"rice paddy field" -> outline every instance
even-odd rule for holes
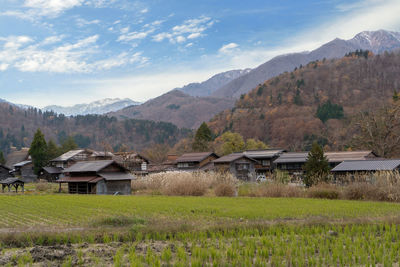
[[[400,205],[395,203],[312,199],[280,198],[246,198],[135,196],[93,196],[54,194],[37,195],[0,195],[0,266],[143,266],[355,266],[400,266]]]

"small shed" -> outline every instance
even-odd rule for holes
[[[34,166],[32,161],[31,160],[27,160],[27,161],[20,162],[14,165],[14,170],[13,168],[12,174],[17,177],[20,177],[23,181],[28,182],[36,182],[37,180],[37,176],[34,172]]]
[[[59,167],[54,167],[51,166],[47,167],[43,167],[40,173],[39,178],[39,179],[43,179],[48,181],[49,182],[54,182],[60,178],[63,174],[63,169]]]
[[[131,194],[131,182],[134,178],[134,176],[130,174],[128,170],[113,160],[102,160],[98,161],[85,161],[79,162],[64,170],[65,177],[58,180],[61,189],[61,183],[68,183],[68,192],[72,194],[121,194],[126,195]]]
[[[255,175],[256,177],[255,169],[255,165],[258,161],[247,156],[242,153],[234,153],[222,157],[217,159],[213,161],[214,169],[219,172],[230,172],[239,179],[246,181],[255,181]]]
[[[4,189],[7,188],[8,188],[8,192],[11,192],[11,188],[14,187],[16,192],[18,193],[18,188],[21,187],[23,193],[24,191],[24,181],[21,180],[17,178],[10,177],[4,180],[0,181],[0,183],[2,186],[2,192],[4,192]]]

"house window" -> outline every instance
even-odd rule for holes
[[[241,163],[242,164],[237,164],[236,167],[236,169],[240,171],[243,170],[248,170],[250,168],[249,164],[245,164]]]
[[[148,170],[147,169],[147,163],[146,162],[142,162],[141,166],[141,170],[144,171]]]
[[[269,167],[270,165],[270,160],[262,160],[262,166],[264,166]]]
[[[178,168],[185,168],[189,167],[189,163],[178,163]]]

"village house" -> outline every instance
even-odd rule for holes
[[[32,161],[30,160],[26,160],[28,161],[23,161],[16,164],[14,164],[13,169],[11,172],[13,176],[18,177],[25,182],[37,182],[37,176],[34,172],[34,166]]]
[[[12,176],[10,173],[11,169],[3,165],[0,165],[0,180],[3,180],[8,178]]]
[[[179,157],[178,155],[174,154],[169,154],[168,153],[167,158],[164,162],[158,164],[156,163],[150,163],[148,167],[148,172],[151,173],[156,173],[165,172],[176,171],[178,170],[176,166],[177,165],[176,161]]]
[[[72,150],[65,153],[54,159],[50,160],[49,166],[58,168],[63,169],[67,168],[80,161],[85,161],[89,160],[89,157],[93,155],[93,151],[92,150],[84,149],[75,149],[77,150]]]
[[[177,164],[177,169],[180,170],[191,171],[202,170],[204,171],[212,169],[213,164],[212,163],[214,160],[220,158],[215,153],[211,152],[200,152],[198,153],[187,153],[177,158],[176,162]]]
[[[299,176],[303,174],[304,172],[304,164],[306,163],[308,156],[308,152],[287,152],[281,154],[278,159],[275,160],[274,163],[275,164],[277,169],[282,171],[286,171],[289,174],[293,176]]]
[[[340,180],[345,177],[353,177],[358,174],[371,174],[380,171],[400,171],[400,159],[370,159],[368,160],[363,160],[345,161],[339,164],[334,168],[330,171],[334,174],[336,180]]]
[[[217,159],[213,161],[214,166],[214,170],[218,172],[229,172],[233,174],[237,178],[246,181],[255,181],[256,177],[255,165],[258,164],[258,161],[245,155],[242,153],[234,153],[222,157]]]
[[[21,162],[31,160],[30,156],[29,155],[29,148],[21,148],[20,150],[16,150],[15,146],[7,156],[5,166],[10,169],[13,169],[14,165]]]
[[[131,180],[135,179],[128,171],[128,170],[113,160],[102,160],[98,161],[84,161],[78,162],[64,170],[65,177],[58,180],[61,190],[61,183],[68,183],[68,192],[71,194],[120,194],[127,195],[131,194]]]
[[[255,171],[257,176],[262,175],[266,176],[274,170],[275,166],[273,162],[286,150],[280,149],[261,149],[259,150],[248,150],[243,152],[243,154],[249,157],[258,161],[255,165]]]
[[[135,152],[119,152],[114,154],[114,160],[136,175],[147,175],[149,172],[149,166],[150,162],[147,158],[140,154]]]
[[[340,151],[336,152],[325,152],[324,154],[328,160],[329,163],[331,168],[333,168],[345,161],[350,161],[365,160],[377,158],[377,155],[375,154],[371,151]]]

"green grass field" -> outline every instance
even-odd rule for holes
[[[391,266],[399,264],[400,246],[400,205],[395,203],[289,198],[231,198],[197,197],[133,196],[99,196],[45,194],[41,195],[0,195],[0,249],[0,265],[29,265],[33,263],[74,265],[123,266],[298,266],[376,265]],[[45,258],[55,250],[71,251],[61,257]],[[37,253],[42,246],[53,246],[49,252]]]

